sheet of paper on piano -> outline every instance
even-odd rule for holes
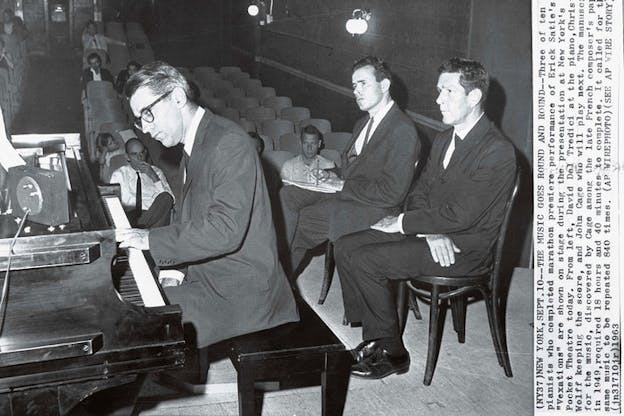
[[[10,168],[16,166],[24,165],[26,164],[24,160],[16,150],[11,143],[8,138],[6,134],[6,129],[3,114],[0,109],[0,163],[6,172]]]
[[[155,281],[152,277],[152,273],[141,250],[132,248],[128,248],[128,261],[141,296],[146,307],[161,306],[165,305],[164,300],[160,293]],[[131,228],[120,201],[116,196],[105,196],[104,200],[113,221],[115,228]]]
[[[335,193],[341,191],[344,185],[344,181],[337,179],[329,179],[325,181],[321,182],[317,184],[308,182],[295,181],[284,179],[282,181],[284,184],[293,185],[303,189],[305,189],[316,192],[329,193]]]

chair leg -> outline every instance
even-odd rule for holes
[[[502,341],[503,334],[501,332],[501,328],[498,315],[496,311],[497,308],[494,304],[491,293],[486,293],[484,297],[485,298],[489,324],[493,343],[498,362],[503,367],[507,377],[512,377],[512,373],[506,344],[506,340]],[[504,348],[501,342],[505,342]]]
[[[453,321],[453,325],[454,329],[457,334],[459,343],[465,343],[465,331],[466,309],[466,296],[459,296],[450,299],[451,308]]]
[[[397,284],[397,289],[396,293],[397,301],[397,310],[399,330],[401,335],[405,332],[404,331],[408,314],[408,309],[409,303],[408,299],[412,293],[407,286],[406,281],[398,281]]]
[[[409,308],[413,313],[416,319],[418,320],[422,320],[422,315],[419,308],[418,302],[418,298],[414,292],[410,291],[409,293],[408,302]]]
[[[512,377],[513,375],[511,367],[508,349],[506,339],[506,330],[504,306],[501,306],[499,300],[493,298],[492,303],[493,326],[496,332],[496,335],[499,347],[499,362],[503,368],[507,377]]]
[[[440,289],[437,285],[433,285],[431,293],[430,318],[429,327],[428,348],[424,380],[423,383],[430,386],[438,357],[442,331],[444,320],[446,301],[440,303],[439,296]]]
[[[318,303],[320,305],[324,304],[330,287],[333,279],[334,269],[334,259],[333,248],[334,246],[332,242],[328,240],[326,248],[324,267],[324,273],[321,291],[319,296]]]

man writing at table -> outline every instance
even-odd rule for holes
[[[407,372],[411,361],[402,341],[397,320],[397,313],[392,281],[419,275],[466,276],[483,274],[489,270],[491,259],[491,249],[497,237],[516,172],[516,160],[514,147],[484,114],[483,107],[489,84],[489,75],[477,61],[453,57],[442,64],[439,70],[437,103],[442,114],[443,122],[453,127],[442,132],[435,138],[427,164],[406,201],[406,208],[400,215],[383,218],[368,230],[342,237],[335,243],[336,261],[342,286],[346,320],[353,322],[361,322],[364,341],[353,351],[357,361],[352,368],[352,374],[364,378],[381,378],[391,374]]]
[[[353,65],[352,86],[358,107],[369,114],[356,123],[353,136],[343,153],[340,176],[343,181],[342,191],[333,194],[316,192],[292,186],[284,186],[280,191],[280,199],[284,220],[286,239],[290,249],[290,263],[291,279],[296,278],[295,273],[308,250],[328,240],[334,241],[342,235],[366,229],[372,224],[387,215],[397,214],[409,188],[420,151],[420,144],[414,124],[398,107],[389,94],[392,75],[386,64],[379,58],[368,56],[359,60]]]
[[[169,302],[182,306],[184,321],[194,325],[199,348],[239,335],[273,327],[299,319],[293,294],[279,263],[270,203],[259,158],[249,136],[236,124],[189,101],[189,86],[185,78],[173,67],[162,62],[154,62],[144,66],[128,80],[125,90],[137,127],[167,147],[183,144],[185,156],[181,168],[185,168],[183,190],[175,199],[174,216],[171,225],[150,229],[120,229],[115,232],[120,246],[149,250],[157,265],[162,268],[175,266],[187,270],[182,282],[162,281]]]

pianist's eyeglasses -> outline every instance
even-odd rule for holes
[[[154,121],[154,116],[151,110],[155,105],[171,94],[173,90],[172,90],[162,95],[153,102],[147,106],[140,110],[140,114],[138,117],[134,117],[134,125],[143,132],[142,122],[151,123]]]

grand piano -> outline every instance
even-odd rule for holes
[[[68,415],[81,401],[100,391],[140,380],[146,374],[183,365],[184,345],[180,307],[169,304],[157,281],[147,258],[138,250],[119,253],[114,236],[115,223],[124,222],[125,218],[116,197],[102,194],[95,185],[77,143],[66,143],[63,164],[68,174],[68,222],[53,227],[26,220],[18,237],[14,238],[19,226],[15,213],[6,213],[8,197],[2,192],[3,213],[0,217],[0,282],[4,283],[8,278],[6,295],[0,308],[0,415]],[[22,141],[28,145],[46,145],[47,139],[29,137]]]

